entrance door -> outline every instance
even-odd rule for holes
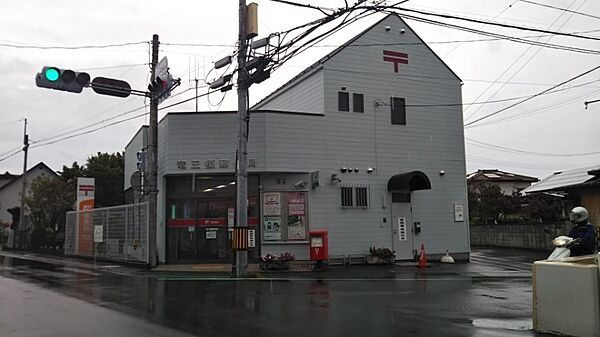
[[[392,213],[392,237],[393,251],[395,249],[396,259],[414,259],[413,248],[413,232],[410,197],[410,192],[405,193],[393,192],[392,195],[392,205],[391,209]]]
[[[197,245],[197,222],[195,218],[195,203],[193,199],[189,198],[184,198],[180,199],[170,199],[167,203],[167,212],[168,216],[167,225],[167,249],[168,247],[167,260],[170,263],[192,263],[196,261],[197,255],[196,247]]]
[[[207,198],[197,199],[198,221],[197,253],[199,263],[212,262],[229,262],[231,258],[230,247],[230,242],[228,228],[228,223],[229,209],[235,207],[235,199],[231,198]]]

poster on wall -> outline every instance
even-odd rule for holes
[[[304,204],[305,202],[305,192],[289,192],[288,195],[288,203],[291,204]]]
[[[291,215],[304,215],[305,213],[305,207],[304,203],[300,204],[291,204],[291,202],[288,206],[288,214]]]
[[[266,240],[281,240],[281,216],[263,216],[264,238]]]
[[[280,197],[280,193],[263,193],[263,214],[266,216],[271,216],[280,215],[281,213]]]
[[[306,237],[305,216],[304,215],[300,216],[288,216],[288,240],[304,240]]]
[[[306,234],[305,213],[305,192],[289,192],[288,195],[288,240],[301,240],[305,239]]]

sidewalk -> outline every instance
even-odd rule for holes
[[[453,264],[443,264],[437,261],[429,261],[428,268],[417,268],[416,262],[399,262],[393,265],[350,265],[330,266],[316,271],[313,263],[309,261],[293,261],[290,265],[290,269],[283,271],[261,271],[258,264],[252,263],[248,265],[248,272],[249,278],[312,278],[316,277],[326,279],[386,279],[406,276],[433,277],[437,278],[444,277],[531,277],[531,263],[536,260],[543,259],[545,252],[498,248],[491,249],[481,248],[473,248],[471,262],[460,262]],[[5,258],[42,263],[65,267],[89,269],[123,275],[150,277],[192,277],[196,278],[209,277],[230,278],[232,269],[231,264],[202,264],[160,265],[150,271],[143,266],[131,266],[108,261],[98,261],[95,265],[93,260],[74,257],[55,256],[29,252],[9,251],[0,251],[0,260],[7,264]]]

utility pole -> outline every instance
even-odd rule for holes
[[[146,199],[149,209],[149,226],[148,230],[149,232],[148,247],[149,251],[150,267],[156,267],[158,263],[157,244],[157,170],[157,151],[158,111],[158,97],[152,92],[150,99],[149,133],[148,156],[148,192],[146,195]],[[156,68],[158,63],[159,41],[158,35],[154,33],[152,41],[151,79],[152,82],[155,77]]]
[[[249,120],[248,111],[248,83],[247,74],[245,70],[246,65],[247,49],[246,14],[246,0],[239,0],[239,40],[238,67],[237,89],[238,97],[238,121],[239,125],[238,134],[238,146],[237,150],[238,156],[236,175],[236,227],[241,227],[247,231],[247,156],[248,124]],[[247,250],[236,250],[235,277],[245,277],[247,274],[248,258]]]
[[[196,114],[198,111],[198,80],[199,79],[195,78],[195,98],[196,96],[195,103],[195,108]]]
[[[24,122],[24,133],[23,144],[24,158],[22,180],[21,201],[20,206],[19,225],[17,229],[17,248],[21,249],[25,248],[25,240],[26,242],[25,234],[26,228],[25,213],[25,209],[26,187],[27,183],[26,178],[29,141],[27,133],[27,120],[25,117]]]

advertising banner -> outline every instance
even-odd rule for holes
[[[305,206],[306,198],[305,199],[306,192],[289,192],[287,197],[288,203],[288,230],[287,232],[288,236],[288,240],[302,240],[306,238],[305,210]]]
[[[94,241],[93,214],[90,212],[83,212],[79,214],[77,228],[77,253],[81,255],[92,255],[94,250],[93,249]],[[80,211],[90,210],[94,208],[94,195],[95,183],[94,178],[81,178],[80,176],[77,180],[77,210]]]

